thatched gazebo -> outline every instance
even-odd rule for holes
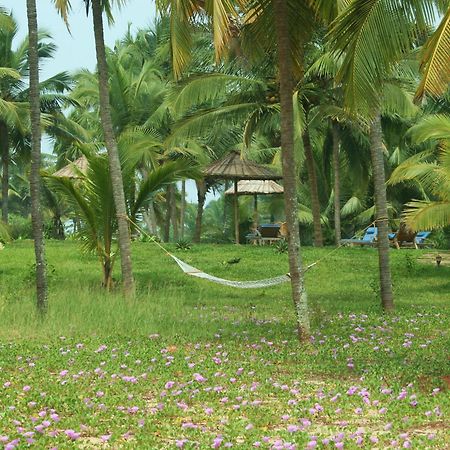
[[[239,224],[238,201],[238,180],[278,180],[283,178],[275,173],[271,170],[262,165],[258,164],[254,162],[242,159],[239,151],[232,151],[223,158],[209,165],[203,172],[206,179],[228,179],[234,181],[234,207],[236,244],[239,244]]]
[[[254,227],[256,228],[258,225],[258,208],[257,195],[269,195],[284,194],[284,187],[272,180],[240,180],[237,185],[237,195],[253,195],[254,199]],[[225,191],[225,195],[235,195],[234,188],[230,188]]]
[[[87,159],[84,155],[79,158],[72,162],[71,162],[59,170],[52,174],[52,176],[59,177],[65,177],[75,179],[80,177],[79,172],[86,174],[89,164]]]

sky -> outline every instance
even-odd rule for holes
[[[91,14],[87,18],[83,0],[70,0],[73,8],[69,18],[70,28],[70,34],[64,22],[57,13],[52,0],[36,0],[39,28],[44,29],[50,33],[58,48],[53,59],[45,62],[41,68],[41,81],[62,71],[74,72],[78,69],[83,68],[94,70],[96,65],[95,48]],[[123,37],[130,25],[132,33],[141,28],[151,27],[154,22],[156,15],[154,0],[128,0],[126,5],[120,9],[114,8],[115,24],[109,27],[105,19],[105,44],[111,48],[117,40]],[[0,6],[8,10],[12,10],[14,16],[19,26],[18,41],[23,40],[27,34],[26,0],[0,0]],[[190,180],[187,184],[187,197],[190,202],[197,202],[195,183]],[[50,141],[43,140],[43,152],[51,152]],[[214,197],[208,194],[207,203]]]
[[[55,57],[44,64],[41,71],[41,79],[47,78],[61,71],[73,72],[80,68],[94,69],[96,64],[92,17],[87,17],[83,0],[71,0],[72,10],[69,20],[71,33],[69,33],[62,19],[57,13],[52,0],[36,0],[39,27],[50,32],[58,48]],[[105,44],[112,47],[115,41],[123,36],[127,30],[129,23],[132,31],[152,25],[156,16],[154,0],[128,0],[127,4],[119,10],[115,7],[114,12],[115,24],[109,27],[105,20]],[[19,26],[18,38],[21,40],[27,35],[26,0],[0,0],[0,6],[12,11]]]

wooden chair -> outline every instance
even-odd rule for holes
[[[395,235],[393,242],[396,248],[399,249],[402,247],[413,247],[419,249],[416,240],[416,235],[417,233],[408,228],[404,222],[401,222],[398,232]]]
[[[260,242],[261,245],[265,245],[267,242],[269,245],[282,239],[279,235],[280,228],[280,224],[263,224],[259,226],[259,231],[261,235]]]

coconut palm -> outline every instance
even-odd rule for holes
[[[289,257],[292,280],[292,291],[296,312],[299,336],[303,339],[307,339],[309,325],[303,279],[301,272],[301,262],[299,258],[299,246],[300,242],[298,227],[296,170],[294,148],[294,138],[291,82],[295,68],[299,74],[303,71],[302,56],[302,47],[309,38],[314,27],[315,11],[311,7],[311,3],[306,1],[286,2],[278,0],[250,1],[224,1],[210,2],[194,1],[176,2],[172,0],[160,0],[160,7],[168,6],[173,19],[171,33],[174,64],[175,71],[178,76],[188,60],[190,47],[190,31],[192,23],[198,20],[198,15],[205,15],[213,24],[216,55],[220,57],[227,45],[239,32],[239,9],[245,14],[251,38],[246,40],[247,45],[242,45],[244,57],[273,53],[273,36],[277,35],[281,109],[283,169],[285,188],[286,215],[289,232]],[[321,12],[331,14],[330,2],[312,2]]]
[[[30,123],[28,106],[30,91],[26,79],[29,73],[29,60],[28,55],[29,43],[27,37],[14,47],[15,39],[19,31],[17,23],[12,15],[0,10],[0,14],[5,18],[0,24],[0,139],[2,170],[2,218],[4,222],[8,222],[8,213],[9,169],[12,160],[29,154],[29,143],[26,139],[30,132]],[[65,100],[63,93],[70,86],[70,77],[65,73],[60,73],[43,82],[39,86],[41,97],[40,103],[41,111],[47,113],[60,109]],[[39,60],[47,59],[53,57],[56,47],[51,41],[51,37],[48,33],[38,32],[38,56]],[[42,121],[48,123],[48,118]]]
[[[450,225],[450,116],[441,114],[425,117],[416,125],[411,128],[408,133],[413,141],[418,144],[431,142],[437,143],[438,154],[436,159],[435,150],[426,150],[407,159],[394,170],[389,181],[390,184],[407,183],[413,183],[419,186],[421,192],[425,194],[425,198],[421,200],[414,200],[407,203],[404,215],[407,225],[414,230],[442,228]]]
[[[46,175],[50,187],[59,193],[77,213],[82,222],[79,236],[82,241],[84,250],[96,253],[101,264],[103,275],[102,285],[109,290],[112,286],[112,274],[117,253],[114,242],[115,237],[118,230],[118,225],[116,209],[112,194],[113,188],[109,170],[108,158],[103,154],[98,155],[94,153],[86,155],[89,164],[86,173],[79,172],[76,179]],[[144,179],[136,175],[135,166],[128,150],[121,154],[121,165],[127,202],[127,214],[134,223],[137,215],[141,213],[152,197],[164,186],[185,177],[196,177],[197,173],[194,167],[182,160],[169,162],[150,171]]]
[[[103,15],[104,11],[112,22],[111,6],[112,2],[99,0],[84,0],[87,12],[92,7],[93,26],[94,30],[99,86],[100,114],[106,148],[108,152],[113,191],[113,197],[115,202],[119,233],[119,242],[124,293],[128,296],[134,296],[134,284],[132,271],[131,248],[131,241],[126,213],[126,206],[119,155],[111,117],[111,108],[109,100],[109,91],[108,70],[103,31]],[[55,1],[55,5],[63,18],[67,22],[71,4],[69,0]],[[116,0],[119,7],[124,1]]]
[[[39,64],[38,41],[38,30],[36,4],[35,0],[27,0],[27,11],[29,43],[28,49],[29,67],[30,106],[31,118],[32,151],[30,181],[30,189],[32,205],[32,222],[34,245],[36,264],[36,280],[37,306],[38,310],[41,314],[45,313],[47,306],[47,284],[45,252],[43,234],[43,223],[40,200],[40,190],[41,144],[41,128],[40,107],[39,84]]]
[[[330,33],[332,46],[339,56],[344,58],[336,80],[342,83],[346,106],[353,111],[357,111],[369,121],[369,130],[376,208],[376,218],[378,229],[378,246],[380,277],[380,286],[382,305],[385,310],[392,310],[394,306],[389,259],[388,220],[385,181],[383,136],[381,124],[381,105],[383,97],[387,98],[386,92],[383,91],[387,78],[391,76],[400,61],[407,55],[427,24],[431,24],[434,17],[434,2],[425,0],[413,0],[406,2],[395,0],[353,0],[333,23]]]

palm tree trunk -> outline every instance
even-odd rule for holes
[[[314,245],[317,247],[323,247],[323,239],[321,225],[320,203],[318,191],[317,178],[313,153],[308,128],[306,128],[302,136],[303,143],[305,154],[305,161],[307,169],[310,186],[313,222],[314,236]]]
[[[132,271],[131,250],[131,242],[128,223],[121,168],[118,150],[114,134],[111,116],[109,98],[108,71],[104,41],[103,24],[101,0],[91,0],[95,41],[99,83],[100,116],[108,155],[111,178],[113,189],[113,194],[118,223],[118,236],[121,259],[121,269],[123,281],[124,292],[126,296],[134,296],[134,284]]]
[[[203,212],[206,196],[206,184],[204,180],[196,180],[197,194],[198,201],[197,206],[197,212],[193,242],[196,243],[200,243],[202,224],[202,220]]]
[[[165,242],[169,242],[170,238],[170,229],[171,215],[172,193],[170,186],[167,186],[165,190],[166,204],[165,219],[163,233],[163,241]]]
[[[288,231],[288,251],[290,275],[291,279],[292,297],[295,309],[299,341],[305,342],[309,340],[310,327],[306,293],[300,250],[300,243],[298,219],[297,180],[297,173],[295,161],[294,146],[293,106],[292,97],[293,86],[292,79],[292,58],[290,47],[287,4],[285,0],[273,0],[278,52],[278,60],[280,84],[282,168],[284,183],[285,212]]]
[[[4,223],[8,223],[8,203],[9,181],[9,143],[8,128],[6,123],[0,120],[0,144],[1,150],[2,172],[2,219]]]
[[[151,201],[147,209],[148,210],[143,213],[144,220],[148,228],[151,235],[157,235],[157,222],[153,202]]]
[[[31,134],[32,138],[30,184],[32,228],[34,243],[36,266],[36,278],[37,308],[40,314],[44,314],[47,309],[47,284],[45,250],[43,232],[43,221],[41,212],[40,197],[40,181],[41,147],[40,108],[39,85],[38,39],[37,13],[35,0],[27,0],[27,10],[29,45],[29,91],[31,122]]]
[[[375,197],[376,223],[378,230],[378,246],[379,266],[380,286],[381,300],[383,309],[391,312],[394,308],[389,256],[388,221],[384,159],[384,148],[382,140],[382,135],[381,118],[378,112],[370,127],[370,145],[372,162]]]
[[[336,122],[332,122],[333,150],[333,162],[334,184],[334,219],[335,237],[335,241],[336,245],[340,245],[341,235],[341,221],[340,210],[341,206],[340,203],[340,160],[339,156],[340,150],[340,138],[339,127]]]
[[[181,196],[180,217],[180,237],[183,241],[184,237],[185,219],[186,198],[186,181],[182,179],[181,186]]]

